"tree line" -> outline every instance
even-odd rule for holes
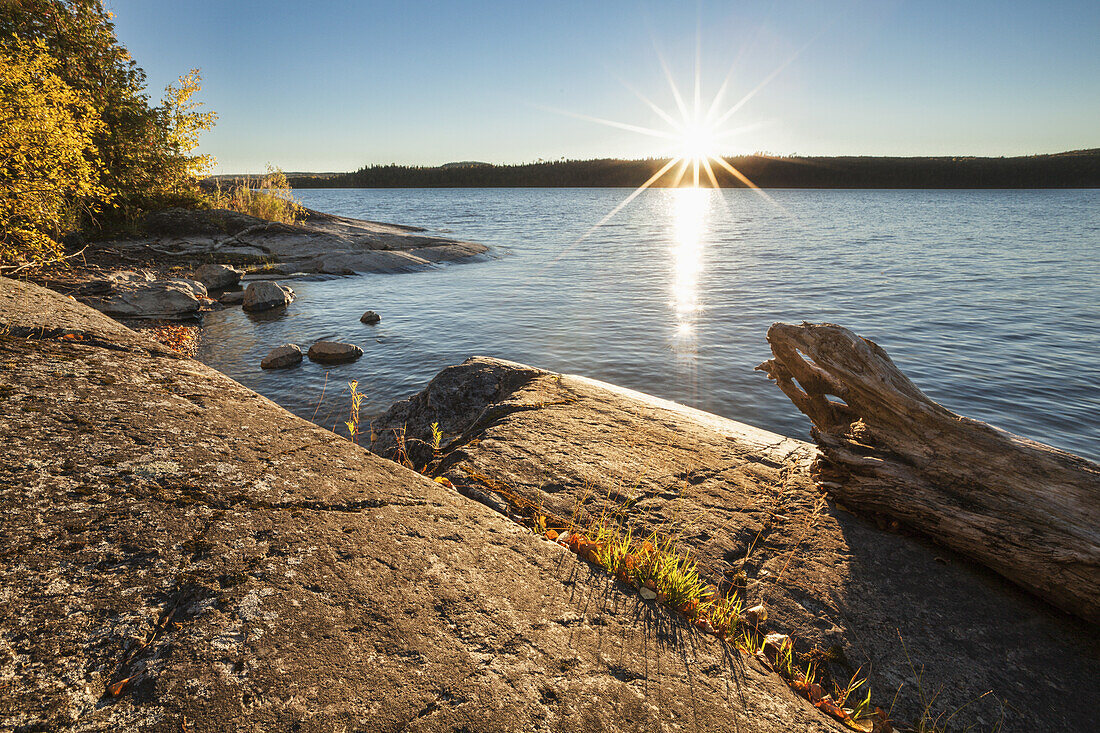
[[[1047,155],[993,158],[985,157],[783,157],[756,155],[724,158],[727,162],[760,188],[1100,188],[1100,148]],[[392,165],[368,165],[352,173],[319,175],[297,174],[289,177],[294,188],[340,187],[638,187],[669,163],[668,158],[636,160],[569,160],[510,165],[468,163],[431,167]],[[718,165],[711,164],[720,187],[743,187],[747,185]],[[652,185],[659,187],[675,186],[679,165],[675,165]],[[680,185],[690,184],[694,176],[689,168]],[[700,185],[713,185],[706,173],[700,173]]]

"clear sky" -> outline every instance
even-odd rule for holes
[[[152,96],[194,66],[203,72],[202,100],[220,116],[216,128],[203,137],[202,151],[218,157],[218,172],[253,172],[270,163],[289,171],[347,171],[371,163],[440,164],[451,161],[524,162],[540,159],[656,156],[675,152],[668,141],[570,116],[581,115],[667,130],[660,116],[627,87],[631,87],[666,111],[676,109],[661,67],[662,55],[690,105],[696,52],[700,48],[701,98],[708,102],[730,72],[726,106],[730,106],[782,68],[724,126],[746,129],[723,140],[721,152],[836,155],[1014,155],[1100,147],[1100,1],[932,0],[738,0],[687,2],[527,0],[357,2],[256,0],[105,0],[116,16],[117,34],[147,73]]]

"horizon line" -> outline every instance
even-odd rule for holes
[[[362,164],[359,168],[339,171],[333,170],[325,171],[309,170],[283,171],[285,175],[343,175],[374,167],[393,167],[417,169],[432,169],[448,167],[472,167],[476,166],[497,167],[516,167],[570,163],[616,162],[631,163],[659,162],[671,160],[676,156],[651,156],[632,158],[600,157],[590,158],[568,158],[564,156],[556,159],[539,158],[532,161],[496,163],[476,160],[458,160],[437,164],[402,163],[395,162]],[[983,155],[961,154],[923,155],[878,155],[856,154],[829,155],[779,154],[764,151],[716,156],[725,159],[748,158],[822,160],[860,159],[933,160],[955,159],[976,160],[992,160],[1062,156],[1067,155],[1100,154],[1100,146],[1043,153],[1033,153],[1014,155]],[[266,174],[267,170],[250,172],[214,173],[207,175],[205,179],[239,176],[261,176]]]

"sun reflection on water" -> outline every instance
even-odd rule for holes
[[[671,303],[675,324],[674,349],[681,354],[694,354],[696,342],[695,327],[702,306],[699,289],[699,280],[704,264],[704,241],[707,224],[707,216],[714,190],[702,188],[681,188],[670,190],[672,213],[672,272],[671,285],[673,298]]]

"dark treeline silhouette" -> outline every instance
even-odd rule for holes
[[[992,158],[970,157],[776,157],[757,155],[725,158],[728,162],[761,188],[1100,188],[1100,148],[1047,155]],[[569,160],[511,165],[495,165],[469,162],[433,167],[373,165],[348,174],[292,174],[287,177],[294,188],[340,187],[387,188],[416,187],[638,187],[669,162],[668,158],[637,160]],[[718,165],[712,165],[720,187],[745,187],[743,183]],[[653,185],[660,187],[674,186],[677,165]],[[700,172],[700,185],[712,186],[706,173]],[[693,183],[690,166],[680,185]]]

